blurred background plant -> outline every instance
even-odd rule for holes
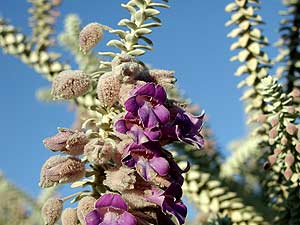
[[[197,151],[192,147],[174,143],[171,150],[179,164],[191,163],[191,170],[185,175],[184,194],[199,212],[189,219],[189,224],[294,224],[300,224],[299,181],[299,154],[300,150],[299,137],[299,104],[300,94],[299,85],[300,67],[299,58],[300,0],[282,0],[284,10],[279,12],[282,17],[279,29],[281,38],[276,44],[279,48],[279,55],[272,60],[265,49],[274,48],[269,42],[263,31],[266,22],[260,14],[261,2],[257,0],[235,0],[226,6],[225,11],[231,14],[226,26],[234,26],[228,36],[236,40],[229,49],[238,53],[230,59],[240,63],[234,75],[241,77],[238,86],[243,92],[241,99],[244,100],[248,131],[243,139],[233,141],[229,146],[231,153],[225,157],[218,145],[209,124],[213,124],[214,120],[208,122],[202,132],[206,142],[203,151]],[[79,51],[78,36],[83,27],[79,15],[71,14],[66,16],[63,30],[57,39],[54,33],[54,24],[59,13],[57,9],[61,1],[31,0],[30,16],[31,35],[26,35],[12,25],[5,18],[0,18],[0,46],[4,52],[15,56],[50,81],[61,71],[75,67],[89,73],[107,69],[109,64],[99,60],[99,56],[92,51],[85,54]],[[39,198],[33,198],[13,185],[1,174],[0,181],[0,193],[1,199],[0,212],[0,224],[41,224],[40,210],[43,202],[55,193],[53,189],[41,193]],[[74,123],[74,127],[80,127],[85,117],[86,109],[96,104],[92,94],[72,100],[71,106],[76,109],[78,117]],[[36,94],[41,101],[53,102],[49,86],[38,90]],[[176,90],[168,90],[168,94],[184,105],[190,104],[183,93]],[[57,40],[74,58],[74,62],[67,63],[59,52]],[[135,42],[130,48],[133,55],[140,55],[145,53]],[[143,49],[151,49],[152,41],[145,37],[146,44]],[[198,106],[188,108],[191,113],[200,112]],[[122,49],[117,41],[108,43]],[[130,24],[123,21],[120,25],[130,27]],[[114,30],[122,39],[122,32]],[[153,27],[161,25],[159,19]],[[107,52],[101,55],[115,55]],[[274,76],[271,76],[272,71],[276,71]],[[205,75],[201,80],[205,83]]]

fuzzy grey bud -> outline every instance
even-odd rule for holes
[[[86,225],[85,219],[86,215],[94,209],[94,207],[96,200],[95,198],[90,196],[86,196],[79,201],[77,209],[77,215],[79,220],[81,224],[82,225]]]
[[[84,151],[84,153],[90,163],[97,165],[102,165],[106,163],[110,160],[112,159],[114,152],[113,146],[109,143],[107,143],[103,141],[100,139],[93,139],[85,146]]]
[[[72,157],[52,156],[45,162],[41,170],[40,177],[40,181],[39,185],[43,188],[54,186],[59,183],[69,183],[74,182],[84,177],[85,173],[85,166],[83,162],[82,163],[80,159]]]
[[[66,208],[62,213],[61,217],[62,225],[77,225],[78,223],[77,210],[73,208]]]
[[[98,43],[103,37],[103,26],[98,23],[90,23],[83,28],[79,35],[79,40],[80,50],[84,53],[88,52],[90,50],[95,47]]]
[[[51,137],[49,137],[43,140],[45,147],[55,152],[59,151],[60,152],[71,155],[78,155],[83,154],[83,150],[88,141],[88,139],[84,133],[76,130],[66,129],[68,128],[59,128],[59,133]]]
[[[119,100],[120,85],[120,81],[118,77],[110,73],[106,73],[100,77],[98,81],[97,90],[97,95],[100,102],[100,106],[103,107],[110,107]]]
[[[79,70],[67,70],[59,73],[55,78],[52,84],[52,89],[51,93],[55,98],[70,99],[78,97],[85,94],[90,88],[91,82],[91,81],[90,77],[83,72]]]
[[[42,216],[45,223],[45,225],[54,225],[57,221],[61,215],[63,208],[63,202],[61,199],[55,198],[49,198],[45,203],[42,208]]]
[[[125,190],[132,189],[134,188],[134,184],[136,180],[136,178],[134,174],[134,170],[124,167],[120,167],[120,168],[112,170],[109,170],[105,171],[106,177],[106,178],[103,182],[103,184],[109,187],[113,190],[118,191],[122,193]]]

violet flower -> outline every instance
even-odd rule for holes
[[[140,118],[142,123],[144,127],[149,128],[155,127],[160,124],[166,124],[169,120],[170,114],[168,109],[163,105],[167,99],[167,95],[163,87],[159,85],[155,85],[154,83],[147,83],[142,86],[138,88],[133,91],[133,96],[128,99],[125,103],[125,107],[127,111]]]
[[[126,148],[124,154],[123,163],[129,167],[136,167],[137,172],[146,180],[151,180],[155,175],[165,176],[167,175],[170,167],[169,163],[162,155],[161,151],[161,147],[153,143],[148,143],[143,145],[139,145],[135,143],[132,143]]]
[[[128,207],[126,203],[119,194],[105,194],[98,199],[95,204],[96,209],[92,211],[87,215],[85,219],[87,225],[125,225],[123,224],[130,225],[134,225],[138,224],[136,218],[130,213],[126,211],[128,211]]]
[[[165,191],[156,187],[152,188],[151,194],[147,195],[146,198],[148,201],[156,204],[160,206],[163,212],[168,212],[174,215],[177,219],[179,223],[180,224],[184,224],[187,213],[187,209],[183,202],[180,200],[182,196],[182,190],[180,185],[176,183],[172,183]]]

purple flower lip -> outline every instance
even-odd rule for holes
[[[160,206],[163,211],[164,212],[168,212],[174,215],[177,219],[179,223],[180,224],[184,224],[187,213],[187,209],[185,205],[182,203],[180,199],[182,195],[182,190],[180,185],[176,183],[172,183],[165,191],[154,186],[150,194],[146,196],[147,200]]]
[[[126,203],[119,194],[105,194],[98,199],[95,204],[96,209],[92,211],[87,215],[85,219],[87,225],[124,225],[122,224],[130,225],[134,225],[138,224],[136,219],[131,213],[127,212],[128,208],[127,204]]]
[[[186,143],[191,144],[195,146],[199,149],[203,148],[204,143],[204,139],[203,138],[200,134],[200,132],[203,126],[204,121],[204,117],[205,115],[203,111],[199,116],[195,116],[187,112],[178,112],[173,123],[173,126],[175,126],[175,133],[178,139],[179,140]]]
[[[124,155],[122,162],[126,165],[130,167],[136,167],[138,173],[146,180],[151,180],[157,174],[161,176],[166,176],[170,168],[169,162],[163,157],[161,155],[160,151],[161,151],[160,147],[152,143],[151,144],[139,145],[135,143],[131,143],[125,150]]]

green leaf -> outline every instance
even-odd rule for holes
[[[159,23],[153,22],[154,23],[150,23],[144,24],[140,27],[145,28],[154,27],[158,27],[162,25],[163,24]]]
[[[161,23],[161,20],[157,17],[151,17],[152,20],[158,23]]]
[[[123,19],[119,21],[118,25],[121,26],[126,26],[134,30],[138,29],[137,28],[136,24],[133,22],[127,19]]]
[[[134,14],[135,18],[135,22],[137,26],[138,26],[142,25],[145,19],[145,14],[143,9],[139,9],[141,10],[138,10],[136,14]]]
[[[149,6],[154,7],[170,8],[170,6],[166,4],[160,3],[150,3]]]
[[[144,54],[145,52],[145,50],[140,49],[137,49],[133,50],[127,53],[130,55],[135,56],[139,56]]]
[[[131,47],[136,48],[141,48],[149,50],[153,50],[154,49],[150,46],[142,45],[134,45]]]
[[[143,36],[143,35],[152,33],[152,30],[147,28],[139,28],[141,29],[137,29],[135,32],[136,35],[139,36]]]
[[[126,33],[127,32],[119,29],[117,30],[112,30],[108,32],[112,33],[117,34],[120,38],[125,39]]]
[[[133,0],[134,3],[141,9],[145,8],[146,4],[145,0]]]
[[[248,47],[248,48],[253,54],[258,55],[260,52],[260,45],[256,42],[251,43]]]
[[[122,7],[127,9],[131,14],[135,14],[136,13],[136,9],[132,6],[127,4],[121,4]]]
[[[156,15],[160,14],[160,11],[155,9],[146,9],[145,12],[148,17],[152,17]]]
[[[110,52],[99,52],[98,54],[102,56],[104,56],[115,57],[116,55],[116,53]]]
[[[114,46],[122,50],[126,50],[125,51],[127,50],[123,43],[121,41],[117,40],[112,40],[108,42],[107,45],[108,46]]]
[[[147,43],[148,44],[152,46],[153,46],[153,43],[149,38],[142,36],[140,37],[138,37]]]

